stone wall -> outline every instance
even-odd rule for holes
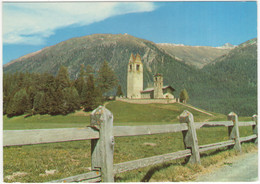
[[[151,99],[151,92],[146,92],[148,93],[141,93],[141,98],[144,99]]]
[[[162,104],[175,103],[176,101],[176,99],[132,99],[122,98],[116,97],[116,101],[121,101],[129,103],[142,104],[146,104],[157,103]]]

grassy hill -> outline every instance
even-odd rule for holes
[[[194,116],[194,121],[200,122],[198,121],[214,120],[222,118],[226,119],[225,115],[218,114],[214,113],[215,116],[210,116],[206,114],[202,113],[178,103],[170,104],[134,104],[123,102],[116,101],[109,103],[106,107],[113,113],[114,117],[114,122],[116,123],[133,124],[138,124],[140,121],[140,124],[158,124],[179,123],[179,119],[178,118],[181,113],[185,110],[187,110],[191,112]]]
[[[134,104],[117,101],[112,101],[105,107],[113,113],[115,126],[134,125],[141,125],[166,124],[179,123],[178,116],[185,110],[189,110],[194,116],[194,121],[198,122],[207,121],[226,120],[226,115],[214,113],[210,113],[215,116],[210,116],[201,112],[195,110],[182,105],[178,103],[170,104]],[[54,116],[46,115],[37,115],[24,118],[24,116],[20,116],[16,117],[8,118],[4,115],[3,122],[3,129],[6,130],[29,129],[38,129],[61,128],[76,128],[85,127],[89,125],[90,121],[90,112],[87,113],[82,111],[79,111],[65,116],[61,115]],[[239,117],[239,119],[243,118],[243,120],[250,120],[250,118],[243,117]]]

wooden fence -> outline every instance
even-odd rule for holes
[[[190,163],[200,163],[200,153],[210,150],[226,147],[232,147],[241,153],[241,142],[250,141],[258,142],[257,121],[257,117],[255,114],[252,118],[253,121],[245,122],[238,122],[238,116],[232,112],[228,115],[228,121],[214,122],[199,122],[195,123],[193,119],[193,115],[189,112],[185,110],[180,116],[180,124],[160,125],[136,126],[113,126],[113,114],[102,105],[92,112],[91,117],[91,123],[89,127],[83,128],[42,129],[32,130],[7,130],[3,131],[3,145],[5,146],[28,145],[35,144],[60,142],[82,140],[91,140],[91,172],[58,180],[50,181],[54,183],[65,182],[78,182],[82,181],[87,182],[96,182],[100,181],[105,182],[114,182],[114,176],[115,174],[140,168],[173,160],[186,157]],[[183,136],[184,148],[186,149],[177,152],[130,161],[117,164],[113,164],[114,137],[128,136],[148,135],[166,133],[174,133],[176,132],[182,132]],[[227,127],[230,140],[206,145],[198,145],[196,130],[205,127],[215,127],[218,126],[223,126]],[[253,134],[246,137],[239,137],[239,126],[252,126]]]

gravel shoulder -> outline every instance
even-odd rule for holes
[[[211,172],[197,177],[196,182],[228,182],[226,181],[233,182],[249,182],[258,181],[258,152],[254,152],[252,153],[247,153],[237,157],[229,161],[225,162],[225,165]]]

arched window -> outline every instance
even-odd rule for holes
[[[132,71],[132,65],[130,65],[130,71]]]
[[[136,70],[139,71],[140,67],[141,66],[137,64],[136,66]]]

